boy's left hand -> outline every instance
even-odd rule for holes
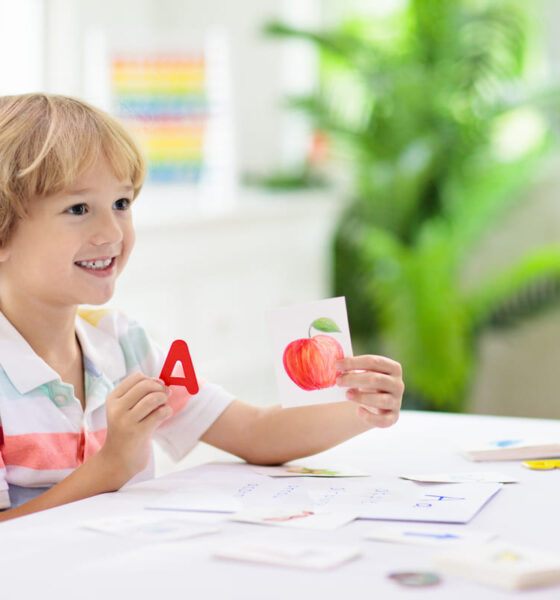
[[[337,385],[349,388],[345,394],[348,400],[357,404],[357,413],[369,426],[388,427],[394,424],[398,418],[404,390],[404,383],[402,379],[402,369],[399,363],[386,357],[373,355],[364,355],[353,357],[347,357],[339,360],[334,364],[338,374],[337,379]]]

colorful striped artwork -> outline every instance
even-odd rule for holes
[[[202,177],[205,165],[204,148],[205,131],[207,126],[209,111],[206,89],[206,64],[203,54],[165,53],[166,54],[118,55],[113,58],[111,66],[111,80],[113,112],[131,129],[142,144],[148,160],[148,178],[153,182],[198,183]]]

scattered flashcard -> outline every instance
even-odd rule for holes
[[[213,556],[220,558],[282,566],[316,570],[325,570],[337,567],[359,556],[361,552],[359,548],[353,547],[319,545],[310,545],[270,543],[259,541],[245,541],[225,546],[214,551]]]
[[[434,546],[446,547],[464,543],[477,544],[485,543],[496,537],[496,533],[467,530],[463,527],[453,527],[437,525],[426,525],[393,523],[389,524],[379,523],[367,531],[365,535],[366,539],[401,543],[413,545]]]
[[[407,475],[400,475],[399,478],[425,483],[513,483],[517,483],[518,480],[502,473],[494,472],[459,472],[457,473],[442,473]]]
[[[340,512],[332,513],[304,508],[287,507],[283,508],[256,507],[236,513],[230,517],[234,521],[291,528],[296,528],[322,530],[332,530],[347,524],[356,519],[358,515],[355,513],[346,513]]]
[[[271,477],[369,477],[367,473],[350,470],[338,470],[322,468],[309,467],[298,464],[287,464],[283,465],[270,467],[253,467],[254,472]]]
[[[468,443],[461,446],[462,452],[470,459],[476,461],[522,460],[546,458],[560,457],[560,442],[558,439],[554,440],[534,440],[518,438],[504,438],[490,441]]]
[[[168,386],[175,385],[184,386],[190,395],[194,395],[198,393],[199,387],[189,350],[185,341],[181,340],[175,340],[171,346],[161,371],[159,378]],[[173,373],[178,362],[182,364],[183,375],[177,375]]]
[[[189,520],[179,516],[160,516],[138,514],[136,515],[98,519],[83,523],[81,527],[104,533],[118,535],[142,540],[159,541],[183,539],[218,532],[218,527]]]
[[[357,511],[360,519],[370,519],[443,523],[468,523],[501,488],[502,484],[459,483],[455,484],[421,485],[408,481],[380,482],[372,482],[368,479],[349,479],[337,480],[322,490],[313,489],[309,491],[314,508],[332,511],[342,510],[350,512]]]
[[[485,545],[452,549],[444,554],[438,555],[435,559],[435,565],[444,572],[453,575],[464,576],[483,583],[509,589],[522,589],[547,585],[560,584],[560,554],[553,554],[504,542],[492,542]]]
[[[353,356],[345,300],[343,296],[275,310],[269,313],[268,319],[273,347],[273,358],[280,400],[283,407],[318,404],[345,400],[345,389],[336,386],[336,376],[335,361],[346,356]]]

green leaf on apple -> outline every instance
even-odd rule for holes
[[[334,321],[332,319],[323,317],[315,320],[311,325],[311,327],[317,330],[324,332],[339,332],[341,331]]]

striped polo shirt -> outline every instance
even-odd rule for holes
[[[101,448],[105,439],[107,426],[105,404],[106,397],[123,378],[138,371],[152,377],[158,377],[166,355],[151,341],[143,328],[119,311],[80,309],[76,321],[76,332],[82,349],[86,403],[84,411],[79,400],[75,398],[73,386],[62,381],[59,375],[35,353],[27,342],[0,312],[0,509],[17,506],[41,493],[63,479]],[[154,433],[154,439],[173,459],[178,460],[194,447],[201,436],[234,398],[217,385],[199,381],[200,392],[191,397],[184,387],[173,387],[169,402],[175,413]],[[153,455],[146,468],[134,477],[134,482],[154,476]],[[179,362],[173,375],[182,375]]]

